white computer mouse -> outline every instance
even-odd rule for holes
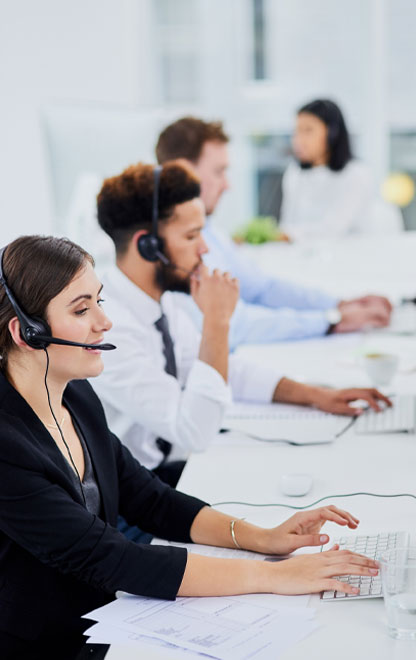
[[[294,473],[292,474],[285,474],[280,477],[279,485],[283,494],[290,496],[297,496],[295,497],[306,495],[311,489],[313,481],[311,474],[305,473]]]

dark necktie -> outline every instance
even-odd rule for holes
[[[165,370],[167,374],[177,377],[177,371],[172,338],[169,331],[169,327],[167,317],[162,312],[162,316],[155,322],[155,326],[161,334],[163,343],[163,353],[165,357]],[[172,448],[171,443],[161,438],[156,438],[156,444],[163,454],[165,462]]]
[[[155,326],[162,335],[163,347],[163,352],[166,360],[165,367],[165,371],[170,375],[177,377],[177,373],[175,357],[174,353],[173,342],[169,331],[169,327],[167,317],[162,312],[162,316],[155,322]]]

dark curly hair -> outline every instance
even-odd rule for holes
[[[116,248],[117,255],[124,254],[131,238],[138,229],[150,229],[152,220],[152,212],[154,181],[154,166],[142,163],[130,166],[117,176],[105,179],[97,198],[98,221],[101,227],[112,239]],[[163,223],[168,221],[173,215],[175,206],[198,197],[200,193],[200,186],[198,178],[184,161],[177,160],[166,163],[161,171],[159,183],[158,212],[158,221]]]

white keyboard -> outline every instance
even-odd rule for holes
[[[368,536],[359,536],[343,537],[333,542],[339,544],[341,549],[346,549],[369,557],[376,560],[379,554],[396,547],[409,546],[409,534],[406,532],[391,532]],[[360,589],[359,594],[346,594],[340,591],[326,591],[321,593],[321,599],[327,601],[381,597],[382,593],[380,572],[377,576],[343,576],[335,578],[340,581],[351,585]],[[321,551],[325,548],[321,547]]]
[[[406,303],[394,307],[389,326],[384,330],[392,334],[407,335],[412,335],[416,333],[416,305],[412,303]]]
[[[393,407],[387,407],[381,412],[376,412],[369,408],[358,417],[354,425],[356,434],[386,433],[403,432],[413,432],[415,429],[415,397],[411,395],[402,395],[393,398]]]

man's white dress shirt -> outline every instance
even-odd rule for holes
[[[244,362],[236,356],[230,356],[229,371],[230,387],[213,367],[198,359],[200,335],[186,313],[178,307],[174,296],[168,293],[163,295],[161,305],[132,282],[114,265],[103,277],[104,310],[114,324],[105,339],[117,346],[117,350],[103,353],[104,371],[92,384],[103,403],[110,428],[142,464],[151,469],[159,465],[164,456],[156,444],[156,438],[160,437],[172,443],[171,460],[186,458],[191,451],[203,451],[221,427],[223,414],[232,397],[239,400],[270,402],[275,388],[282,375],[275,370]],[[166,373],[162,336],[154,324],[161,316],[163,310],[167,318],[173,343],[177,368],[177,378]]]

